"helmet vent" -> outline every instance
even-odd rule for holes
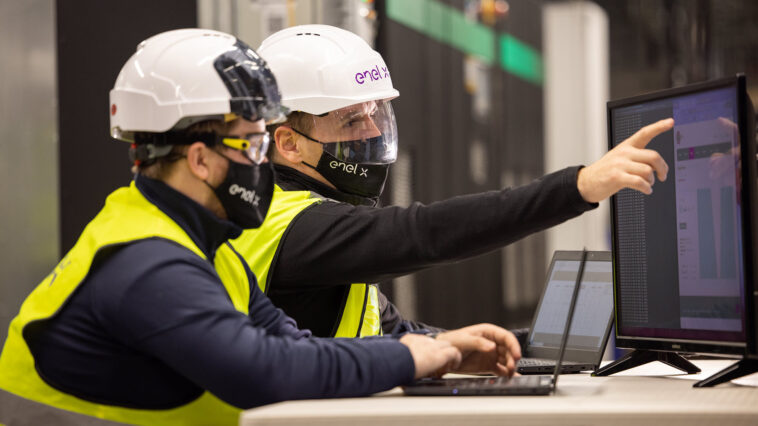
[[[320,36],[320,34],[316,33],[306,32],[308,33],[297,33],[296,36],[305,36],[303,35],[310,36]]]

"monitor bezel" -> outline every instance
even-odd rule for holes
[[[758,358],[755,333],[758,328],[754,307],[756,303],[754,291],[757,276],[755,266],[756,255],[752,242],[757,241],[755,220],[750,212],[756,212],[756,182],[755,129],[749,128],[750,114],[752,110],[752,104],[747,94],[745,77],[742,73],[735,76],[684,86],[607,102],[608,144],[609,151],[614,147],[612,111],[619,108],[681,95],[728,87],[736,87],[737,113],[741,152],[748,154],[741,156],[742,176],[741,203],[743,249],[743,255],[745,307],[745,341],[713,341],[698,339],[664,338],[656,337],[623,335],[620,330],[618,312],[618,288],[619,270],[617,264],[618,243],[616,235],[616,196],[611,197],[610,209],[614,299],[614,316],[616,347],[623,348],[666,351],[740,355],[751,354]]]

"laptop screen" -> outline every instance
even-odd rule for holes
[[[596,260],[587,260],[585,267],[567,346],[567,351],[589,351],[596,353],[603,348],[612,317],[613,304],[612,265],[609,252],[594,252]],[[537,350],[541,348],[558,350],[560,343],[571,296],[581,260],[560,259],[558,251],[549,269],[547,282],[528,339],[528,348]]]

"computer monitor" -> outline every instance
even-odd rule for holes
[[[699,372],[698,368],[676,353],[687,352],[744,356],[738,364],[698,385],[709,386],[756,370],[755,322],[756,242],[756,157],[753,107],[746,90],[745,76],[738,76],[671,89],[608,103],[609,148],[613,148],[645,125],[672,116],[675,128],[654,138],[647,147],[660,153],[670,167],[666,182],[656,182],[650,196],[626,188],[611,198],[611,209],[616,343],[618,347],[635,349],[630,354],[598,371],[595,375],[607,375],[657,359],[689,373]]]

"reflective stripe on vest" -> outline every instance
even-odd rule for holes
[[[364,337],[369,336],[382,335],[380,310],[378,300],[378,290],[376,284],[351,284],[348,296],[340,318],[336,332],[334,332],[334,337]]]
[[[22,397],[55,407],[104,419],[136,424],[237,424],[240,410],[223,402],[207,391],[190,403],[172,409],[160,410],[140,410],[93,403],[59,391],[43,381],[36,371],[33,358],[22,334],[24,327],[34,321],[49,318],[57,312],[86,277],[96,253],[105,247],[126,244],[149,238],[163,238],[179,244],[207,261],[205,256],[183,229],[143,196],[132,181],[131,187],[118,189],[107,198],[104,208],[87,226],[74,246],[47,277],[36,287],[23,303],[19,313],[12,321],[0,359],[0,388]],[[216,251],[214,266],[236,309],[247,314],[250,296],[250,283],[242,262],[230,246],[224,244]]]
[[[266,294],[271,280],[270,269],[277,256],[280,242],[294,219],[307,208],[323,200],[309,191],[284,191],[277,185],[265,220],[260,228],[245,230],[240,237],[232,241],[232,245],[245,259],[257,278],[260,289]],[[334,337],[362,337],[382,334],[377,286],[360,283],[350,284],[349,292],[335,328]],[[308,324],[298,324],[304,328],[308,328]]]

